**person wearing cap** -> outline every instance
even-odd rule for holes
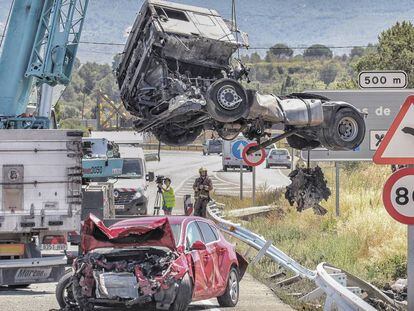
[[[164,212],[164,215],[170,215],[172,214],[172,210],[175,206],[175,194],[173,189],[171,186],[171,179],[169,178],[165,178],[164,183],[165,187],[161,186],[163,198],[163,206],[162,208]]]
[[[194,194],[195,198],[194,215],[197,216],[206,217],[206,211],[207,205],[210,200],[210,193],[213,189],[213,185],[211,180],[207,174],[207,169],[201,167],[199,171],[200,176],[196,179],[193,185]]]

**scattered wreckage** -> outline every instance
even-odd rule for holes
[[[234,250],[234,246],[225,240],[213,223],[203,218],[179,216],[165,217],[145,217],[123,220],[107,228],[96,216],[91,215],[83,222],[81,246],[83,254],[75,259],[72,272],[65,275],[57,285],[56,296],[61,308],[67,310],[76,310],[89,311],[94,310],[95,306],[126,307],[144,307],[159,310],[186,310],[191,301],[207,299],[217,297],[220,306],[236,306],[238,299],[238,285],[247,267],[247,262]]]
[[[238,60],[233,59],[232,55],[241,47],[247,47],[248,43],[245,35],[235,28],[232,22],[225,20],[214,10],[156,0],[146,0],[143,5],[130,34],[117,73],[117,79],[124,105],[138,120],[135,124],[137,131],[150,131],[162,142],[169,145],[184,145],[193,142],[203,129],[214,129],[223,139],[232,140],[240,133],[250,139],[256,139],[263,147],[286,137],[290,146],[297,149],[313,148],[323,146],[331,150],[350,150],[355,148],[362,142],[365,132],[365,124],[362,115],[350,103],[333,101],[325,97],[309,94],[299,93],[286,96],[264,95],[243,86],[242,79],[248,80],[248,69]],[[284,124],[284,135],[263,142],[264,138],[271,135],[266,132],[276,124]]]

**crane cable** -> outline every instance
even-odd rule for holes
[[[236,0],[232,0],[232,9],[231,18],[233,27],[232,31],[235,33],[236,39],[237,44],[238,42],[238,31],[237,22],[236,5]],[[239,60],[240,58],[240,49],[237,49],[238,57]]]
[[[2,34],[0,40],[0,47],[2,46],[3,40],[5,36],[6,29],[9,27],[7,27],[8,25],[9,19],[11,15],[12,8],[14,4],[14,0],[11,3],[8,14],[5,25],[4,26]]]

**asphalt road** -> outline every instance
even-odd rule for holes
[[[154,171],[156,175],[162,175],[170,177],[178,198],[177,207],[174,213],[181,214],[183,210],[181,197],[185,194],[192,194],[192,184],[198,173],[198,169],[202,166],[207,168],[212,179],[217,193],[232,195],[239,195],[239,171],[221,172],[221,157],[217,155],[203,156],[197,152],[177,152],[169,151],[161,153],[161,162],[147,162],[148,171]],[[214,311],[221,310],[237,310],[241,311],[258,310],[264,311],[269,310],[293,310],[288,306],[284,305],[273,293],[269,288],[254,279],[247,273],[240,283],[240,297],[238,305],[234,308],[228,308],[224,309],[219,307],[216,299],[207,300],[193,303],[188,310],[210,310]],[[47,284],[34,284],[26,289],[11,290],[6,287],[0,287],[0,310],[15,311],[51,310],[59,308],[55,298],[56,282]],[[264,169],[264,165],[257,169],[257,187],[277,187],[286,185],[289,181],[285,175],[289,170],[269,169]],[[148,213],[152,214],[156,187],[153,182],[149,188],[150,201]],[[251,173],[244,172],[245,193],[248,194],[252,187]]]
[[[204,156],[199,152],[189,152],[165,151],[161,153],[161,161],[157,162],[147,162],[147,170],[154,171],[156,175],[161,175],[172,178],[172,185],[175,191],[177,203],[177,214],[183,213],[182,199],[185,194],[193,194],[192,186],[195,179],[198,175],[198,168],[203,167],[208,168],[208,173],[213,182],[214,192],[221,195],[229,195],[238,196],[240,192],[240,170],[230,170],[225,173],[222,169],[222,163],[221,156],[217,155]],[[270,168],[266,169],[264,163],[256,169],[256,189],[273,189],[286,186],[291,182],[286,175],[291,171],[287,169]],[[251,196],[252,190],[252,173],[247,171],[243,171],[243,194],[247,196]],[[152,214],[153,210],[156,188],[154,184],[149,186],[150,199],[148,213]]]

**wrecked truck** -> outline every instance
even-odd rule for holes
[[[150,0],[144,2],[130,33],[117,72],[117,80],[125,108],[139,119],[134,123],[137,131],[150,131],[162,142],[169,145],[184,145],[193,142],[204,129],[214,129],[222,139],[232,140],[242,132],[246,138],[257,140],[262,148],[284,137],[292,148],[307,149],[323,146],[331,150],[350,150],[355,148],[362,142],[365,132],[365,123],[362,115],[350,103],[333,101],[328,98],[311,94],[298,93],[285,96],[279,96],[271,94],[261,94],[245,87],[242,81],[247,80],[249,71],[240,60],[233,59],[233,55],[240,47],[248,47],[247,36],[236,28],[233,23],[224,19],[214,10],[164,1]],[[269,129],[278,124],[283,126],[284,134],[263,143],[263,139],[270,136]]]
[[[57,285],[56,296],[61,308],[67,310],[92,310],[99,306],[129,308],[141,308],[157,310],[186,310],[191,301],[203,300],[216,297],[221,306],[232,307],[237,304],[239,295],[239,283],[248,265],[242,256],[235,252],[233,244],[228,243],[212,221],[197,217],[176,216],[166,217],[144,217],[124,220],[107,227],[95,216],[91,215],[83,222],[81,240],[82,254],[75,259],[72,272],[66,274]]]

